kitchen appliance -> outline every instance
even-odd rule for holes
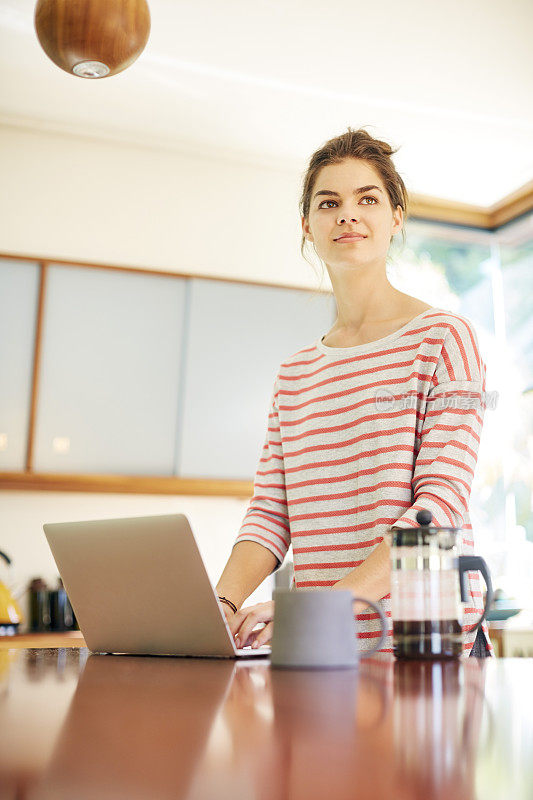
[[[17,601],[13,596],[8,586],[0,581],[0,636],[11,635],[18,633],[19,627],[24,618],[22,611]],[[11,565],[11,558],[5,553],[0,550],[0,557],[4,560],[8,567]]]
[[[57,588],[49,591],[50,617],[50,626],[52,631],[67,631],[75,629],[75,619],[72,607],[69,600],[61,578],[59,578]]]
[[[420,526],[416,528],[390,528],[388,532],[391,548],[391,612],[393,623],[393,650],[396,658],[459,658],[463,650],[462,604],[469,600],[467,572],[479,570],[484,577],[487,587],[483,613],[477,622],[475,629],[479,627],[492,603],[493,593],[490,572],[483,558],[472,555],[458,555],[458,542],[462,528],[431,526],[432,515],[426,508],[417,511],[416,520]]]
[[[49,591],[44,580],[40,578],[34,578],[29,585],[30,603],[30,611],[29,630],[32,632],[44,632],[50,630],[50,602]]]
[[[68,631],[77,629],[77,621],[60,577],[56,589],[49,589],[42,578],[38,577],[32,580],[29,585],[30,605],[30,615],[29,628],[30,632]]]

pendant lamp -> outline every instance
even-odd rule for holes
[[[131,65],[138,57],[147,43],[150,31],[150,14],[146,0],[38,0],[35,9],[34,22],[38,39],[46,55],[59,67],[70,74],[85,78],[100,78],[117,74]]]

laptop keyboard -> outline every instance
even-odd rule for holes
[[[250,656],[271,654],[271,646],[265,645],[254,649],[250,647],[244,648],[237,648],[236,650],[237,654],[242,655],[248,655]]]

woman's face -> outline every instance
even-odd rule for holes
[[[400,206],[393,212],[385,187],[377,171],[364,160],[349,158],[342,162],[322,167],[317,175],[312,192],[308,220],[302,217],[302,228],[307,240],[314,242],[317,253],[328,266],[349,266],[374,262],[385,263],[392,235],[402,230],[403,212]],[[338,240],[341,235],[350,232],[361,234],[366,238]]]

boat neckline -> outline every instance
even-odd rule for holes
[[[324,344],[322,340],[327,334],[325,334],[316,341],[316,346],[318,350],[327,355],[349,355],[353,353],[358,353],[366,351],[370,351],[383,344],[398,338],[419,320],[427,314],[440,313],[445,313],[442,308],[432,307],[422,312],[414,317],[404,325],[385,337],[362,344],[355,345],[344,347],[332,347]]]

